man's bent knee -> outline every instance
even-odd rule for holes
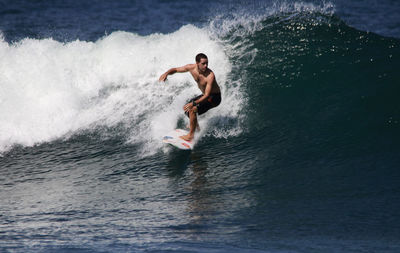
[[[192,108],[185,112],[185,113],[189,118],[191,114],[194,114],[195,117],[196,115],[198,112],[198,111],[197,107],[192,107]]]

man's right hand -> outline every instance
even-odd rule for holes
[[[168,75],[169,74],[165,73],[161,75],[159,79],[159,82],[163,82],[168,79],[167,78]]]

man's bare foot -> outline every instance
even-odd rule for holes
[[[190,141],[195,137],[189,134],[186,135],[180,136],[180,138],[186,141]]]

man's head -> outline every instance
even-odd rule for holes
[[[208,59],[206,55],[202,53],[198,53],[200,54],[197,54],[195,59],[196,61],[196,62],[199,72],[204,73],[208,67]]]

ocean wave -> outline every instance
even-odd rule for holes
[[[322,96],[328,101],[337,94],[346,97],[354,96],[354,90],[342,90],[333,79],[338,78],[341,85],[354,86],[349,78],[341,78],[334,73],[356,73],[360,71],[368,71],[371,80],[395,80],[396,76],[388,66],[397,65],[398,42],[351,28],[335,16],[335,8],[332,3],[312,4],[301,2],[289,3],[284,1],[252,11],[239,10],[214,17],[203,28],[187,24],[171,34],[153,34],[145,36],[127,32],[116,32],[92,42],[78,40],[64,43],[51,39],[26,39],[13,43],[0,40],[0,133],[0,152],[4,153],[16,145],[31,146],[88,132],[112,132],[104,138],[122,137],[127,143],[141,145],[143,153],[150,154],[160,151],[162,135],[186,120],[182,113],[182,106],[188,98],[200,92],[189,74],[175,74],[165,83],[158,83],[158,77],[169,68],[194,62],[194,57],[199,51],[209,55],[210,67],[215,73],[223,92],[223,103],[200,118],[201,131],[198,136],[210,135],[216,138],[227,138],[257,129],[262,129],[274,122],[280,122],[282,115],[288,114],[285,108],[295,108],[299,97],[304,96],[305,102],[310,94],[321,94],[312,98],[312,108],[326,108],[326,115],[332,115],[327,104],[318,100]],[[374,83],[366,84],[360,97],[364,97],[376,89]],[[393,122],[398,122],[398,116],[393,113],[387,117]],[[343,100],[334,100],[335,104],[346,104]],[[317,113],[310,109],[309,115]],[[356,80],[364,80],[361,75]],[[283,94],[290,94],[290,99]]]

